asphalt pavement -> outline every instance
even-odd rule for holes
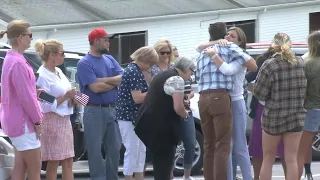
[[[74,164],[74,168],[75,180],[90,180],[90,177],[88,173],[89,171],[88,172],[87,162],[78,162]],[[278,180],[282,180],[284,179],[284,175],[282,167],[279,163],[276,163],[273,167],[273,178],[271,179]],[[314,161],[311,166],[311,169],[313,173],[314,180],[320,180],[320,162],[318,161],[319,162]],[[151,180],[153,179],[152,172],[148,172],[146,175],[145,180]],[[192,176],[197,180],[204,180],[203,176],[201,175],[197,175],[199,176]],[[124,178],[121,172],[119,174],[120,179],[118,180],[124,180]],[[174,179],[178,180],[182,180],[182,177],[177,177]],[[239,175],[241,174],[239,168],[238,171]],[[58,179],[58,180],[62,180],[60,176]]]

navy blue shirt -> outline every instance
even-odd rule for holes
[[[117,105],[116,106],[116,119],[119,120],[131,121],[135,120],[137,113],[138,110],[141,104],[137,104],[135,103],[131,94],[132,91],[136,91],[147,92],[148,90],[148,85],[146,81],[145,77],[143,73],[137,64],[133,63],[130,63],[125,69],[123,74],[118,93]]]
[[[89,96],[89,103],[98,104],[111,104],[116,102],[118,88],[116,87],[106,92],[99,93],[95,93],[89,89],[88,85],[97,82],[97,78],[113,77],[122,74],[123,70],[117,61],[110,55],[104,55],[99,57],[97,56],[93,56],[88,53],[78,62],[77,67],[77,75],[81,92]]]

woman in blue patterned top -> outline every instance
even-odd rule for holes
[[[120,132],[122,137],[122,141],[126,149],[124,160],[124,168],[123,172],[126,180],[131,180],[134,172],[136,179],[142,180],[143,178],[144,167],[146,154],[146,147],[140,140],[135,133],[134,130],[133,120],[136,118],[137,112],[140,106],[143,102],[148,90],[148,85],[145,78],[144,73],[152,67],[158,60],[158,55],[154,48],[145,46],[141,48],[136,51],[130,56],[133,61],[125,68],[120,85],[118,93],[118,99],[116,109],[116,118],[119,123]]]

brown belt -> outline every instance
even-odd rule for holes
[[[223,92],[227,93],[227,89],[207,89],[209,90],[204,90],[199,93],[200,95],[203,94],[207,94],[219,92]]]

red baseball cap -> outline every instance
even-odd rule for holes
[[[97,39],[102,38],[112,38],[113,36],[113,34],[109,34],[102,28],[97,28],[93,30],[92,30],[88,36],[89,43],[90,42],[92,42]]]

